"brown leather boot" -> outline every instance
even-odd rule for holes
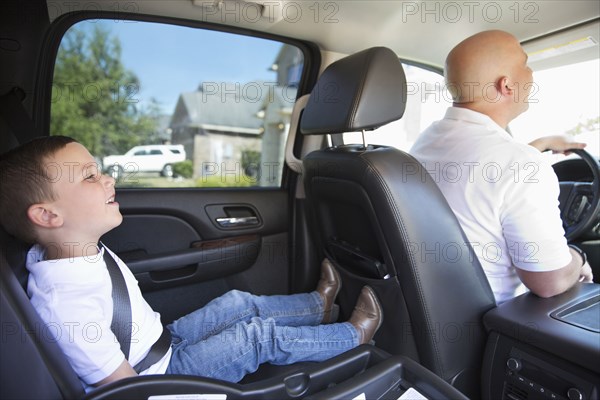
[[[361,291],[354,309],[349,321],[356,329],[358,331],[359,339],[359,344],[365,344],[370,342],[374,335],[381,325],[383,321],[383,310],[373,290],[368,286],[364,286]]]
[[[342,283],[340,275],[335,268],[326,257],[321,264],[321,275],[316,290],[321,296],[324,302],[324,314],[322,323],[331,323],[336,321],[338,316],[338,307],[334,303],[335,299],[340,291]]]

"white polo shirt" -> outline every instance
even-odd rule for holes
[[[51,260],[45,260],[45,250],[39,245],[34,245],[29,251],[26,262],[26,267],[30,273],[27,288],[28,294],[34,307],[46,325],[39,328],[41,337],[47,340],[57,342],[75,371],[86,386],[86,391],[92,389],[91,385],[102,380],[111,374],[118,368],[125,358],[118,341],[110,328],[113,314],[112,283],[103,258],[104,247],[96,256]],[[111,252],[123,274],[130,297],[132,316],[132,331],[129,362],[134,365],[144,358],[153,344],[160,336],[163,330],[159,314],[153,311],[144,299],[138,286],[137,281],[129,269],[115,254]],[[170,360],[171,349],[164,357],[141,374],[161,374],[165,372]]]
[[[515,267],[529,271],[551,271],[564,267],[572,260],[564,234],[558,203],[559,187],[558,180],[552,168],[539,151],[531,146],[517,142],[488,116],[468,109],[451,107],[447,111],[444,119],[434,123],[420,135],[410,152],[427,170],[439,187],[457,217],[485,272],[498,304],[527,291],[517,275]]]

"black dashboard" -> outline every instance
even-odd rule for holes
[[[600,284],[579,284],[567,292],[555,297],[544,299],[528,293],[500,305],[486,314],[483,319],[489,334],[484,360],[483,377],[484,398],[496,399],[501,392],[503,400],[548,399],[588,400],[600,398]]]

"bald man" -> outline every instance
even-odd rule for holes
[[[517,142],[506,130],[509,122],[528,109],[527,99],[533,83],[532,72],[527,63],[527,55],[514,36],[502,31],[486,31],[470,37],[457,45],[448,55],[445,68],[446,83],[453,99],[453,106],[448,109],[443,120],[434,123],[422,133],[410,151],[432,175],[457,217],[485,272],[497,302],[501,303],[528,290],[541,297],[555,296],[569,289],[578,281],[591,282],[593,278],[591,269],[580,249],[569,246],[564,236],[558,203],[559,183],[551,166],[542,156],[540,151],[551,150],[561,153],[568,149],[585,147],[580,143],[572,143],[559,135],[536,140],[528,145]]]

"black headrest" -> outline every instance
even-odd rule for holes
[[[331,64],[318,79],[302,116],[300,127],[301,133],[309,135],[330,134],[374,129],[402,117],[405,109],[407,95],[405,74],[399,59],[390,49],[383,47],[374,47],[346,57]]]

